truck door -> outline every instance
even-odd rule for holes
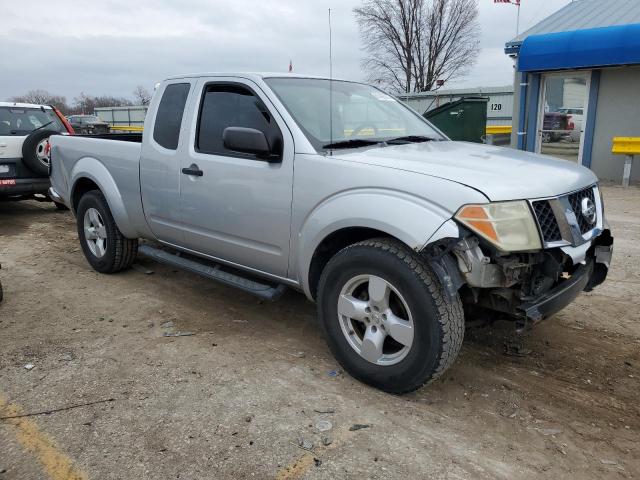
[[[140,163],[140,178],[142,201],[147,222],[154,235],[160,240],[181,246],[184,239],[180,215],[180,149],[186,142],[181,132],[186,102],[191,88],[189,80],[182,79],[164,85],[150,106],[149,112],[156,112],[152,119],[150,114],[145,121],[145,135],[142,147]]]
[[[282,277],[287,275],[289,248],[294,154],[293,139],[285,123],[264,93],[253,82],[235,79],[210,81],[202,79],[196,87],[200,98],[192,120],[197,126],[192,129],[187,155],[181,155],[180,198],[186,248],[223,260]],[[228,149],[223,142],[223,131],[229,127],[242,127],[263,131],[270,146],[278,145],[280,154],[268,161],[253,154],[242,153]]]

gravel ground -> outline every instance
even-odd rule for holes
[[[341,372],[317,330],[314,305],[292,291],[276,304],[262,303],[244,293],[144,260],[134,270],[106,277],[91,270],[80,251],[72,215],[36,202],[0,203],[0,273],[6,297],[0,307],[0,418],[62,409],[52,413],[0,420],[0,479],[83,478],[101,479],[306,478],[449,478],[462,479],[567,478],[640,478],[640,243],[640,189],[604,188],[607,211],[616,239],[614,260],[608,281],[529,333],[525,339],[528,356],[505,356],[505,347],[513,338],[513,327],[507,323],[467,330],[461,356],[441,380],[408,396],[392,396],[362,385]],[[355,423],[368,426],[354,431]]]

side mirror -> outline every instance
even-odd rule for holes
[[[266,160],[270,160],[271,153],[271,149],[265,134],[261,131],[256,129],[239,127],[226,127],[223,132],[223,141],[225,148],[235,151],[253,154]]]

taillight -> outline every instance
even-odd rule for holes
[[[574,130],[575,128],[575,126],[573,122],[572,121],[572,116],[570,115],[567,116],[568,128],[570,130]]]

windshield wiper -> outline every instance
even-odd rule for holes
[[[326,144],[321,147],[325,149],[332,148],[356,148],[365,146],[374,145],[381,143],[381,140],[363,139],[349,139]]]
[[[430,141],[438,141],[438,139],[432,137],[417,135],[407,135],[409,136],[404,136],[387,139],[358,139],[360,138],[343,140],[323,145],[324,149],[331,148],[355,148],[373,145],[399,144],[412,143],[418,143]]]
[[[406,135],[408,136],[403,136],[387,139],[384,141],[389,144],[398,143],[418,143],[430,141],[438,141],[438,139],[431,137],[419,135]]]
[[[54,121],[50,121],[50,122],[44,124],[39,127],[35,128],[31,133],[35,132],[36,131],[40,130],[49,125],[53,123],[54,123]]]

